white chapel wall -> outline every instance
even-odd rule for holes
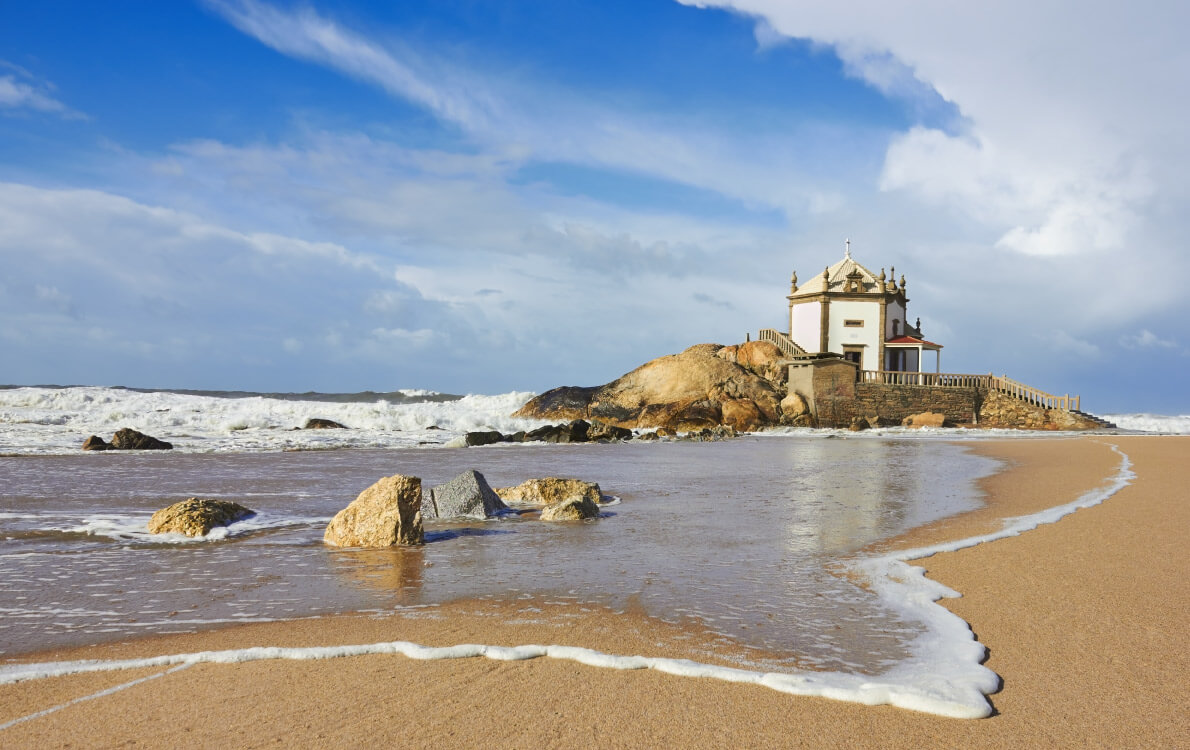
[[[808,352],[818,352],[820,344],[821,308],[821,302],[809,302],[793,305],[791,309],[791,339]]]
[[[861,369],[872,370],[882,369],[877,360],[880,340],[880,304],[876,302],[842,301],[832,301],[829,310],[828,351],[843,354],[843,345],[861,345],[865,347],[861,364]],[[847,320],[860,320],[864,324],[859,327],[846,327]]]

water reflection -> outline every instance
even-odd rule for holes
[[[426,562],[424,547],[392,547],[379,549],[328,550],[328,559],[332,570],[341,579],[353,586],[360,587],[382,596],[387,603],[394,605],[413,605],[421,603],[421,593]]]

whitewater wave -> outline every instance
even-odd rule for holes
[[[543,422],[509,417],[535,394],[528,392],[456,396],[429,391],[405,390],[382,394],[241,394],[229,392],[155,391],[105,387],[80,386],[76,387],[16,387],[0,389],[0,453],[76,453],[87,436],[94,434],[106,438],[122,427],[130,427],[175,444],[175,449],[187,452],[225,452],[439,446],[468,431],[491,430],[510,432],[538,427]],[[300,430],[310,418],[330,419],[350,429]]]
[[[1143,413],[1113,414],[1104,415],[1104,419],[1116,424],[1118,428],[1133,431],[1162,434],[1190,434],[1190,415],[1166,415]]]

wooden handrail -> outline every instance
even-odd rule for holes
[[[1005,376],[944,373],[863,370],[859,375],[859,382],[869,384],[967,388],[975,388],[994,391],[1043,408],[1077,412],[1081,404],[1080,396],[1063,395],[1059,396],[1020,383]]]

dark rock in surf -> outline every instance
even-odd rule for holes
[[[170,450],[174,447],[170,442],[163,441],[130,428],[123,428],[115,433],[110,443],[111,448],[119,450]]]
[[[554,443],[575,443],[588,442],[588,436],[591,424],[583,419],[577,419],[568,423],[559,425],[549,425],[527,432],[525,437],[526,441],[540,441]]]
[[[624,441],[633,439],[633,432],[629,429],[612,425],[597,421],[592,421],[587,432],[587,439],[590,441],[606,442],[615,441]]]
[[[311,430],[312,429],[347,429],[345,425],[339,423],[331,420],[319,418],[309,418],[305,424],[303,429]]]
[[[504,436],[499,431],[476,431],[467,433],[464,437],[464,443],[467,447],[488,445],[501,442]]]
[[[92,435],[83,442],[82,450],[93,451],[102,451],[111,449],[112,446],[96,435]]]

